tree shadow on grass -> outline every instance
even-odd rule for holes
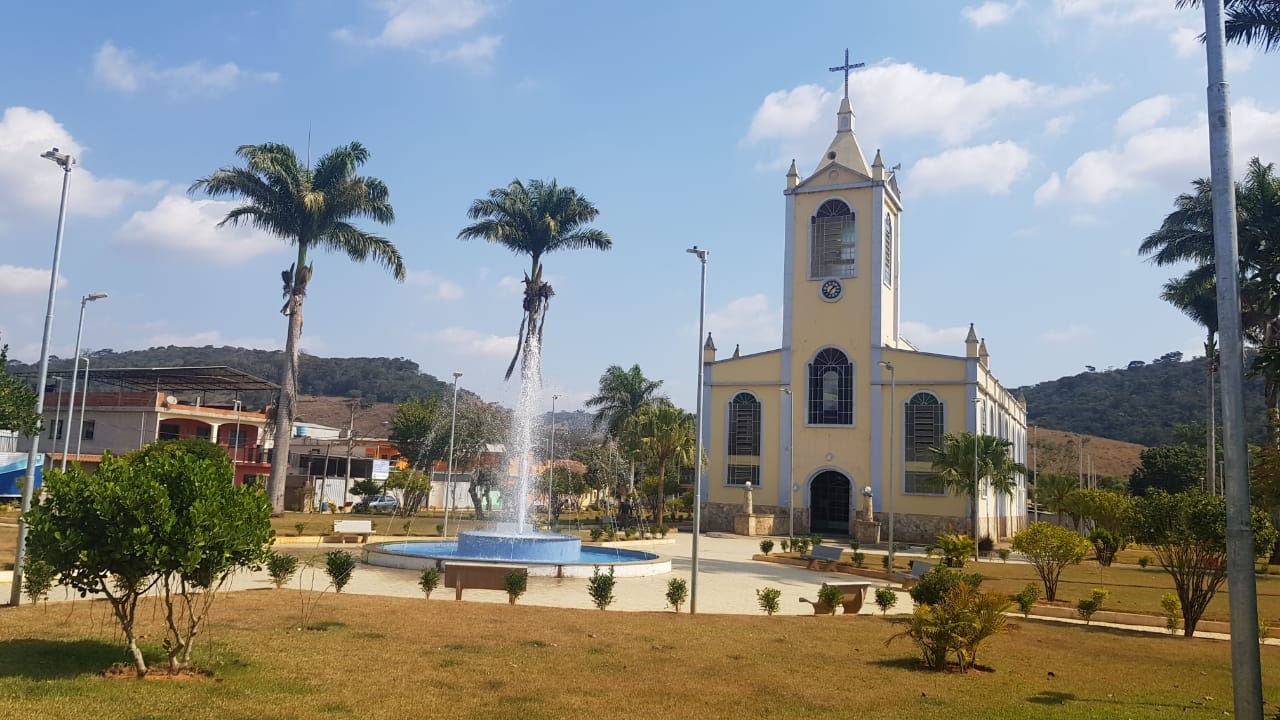
[[[1036,694],[1027,698],[1027,702],[1042,705],[1064,705],[1068,702],[1078,700],[1077,696],[1073,693],[1054,691],[1047,691],[1043,690]]]
[[[24,678],[36,680],[68,679],[80,676],[100,673],[114,664],[126,659],[122,645],[95,640],[54,640],[24,638],[0,642],[0,678]]]
[[[873,661],[869,664],[885,668],[917,671],[934,674],[938,672],[927,667],[919,657],[907,656],[905,657],[881,659]]]

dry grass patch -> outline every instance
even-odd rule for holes
[[[625,613],[357,596],[325,596],[315,620],[325,622],[323,631],[298,630],[299,593],[266,590],[231,593],[220,600],[196,658],[214,678],[196,683],[143,683],[104,680],[99,673],[123,655],[104,604],[83,602],[0,610],[0,689],[5,716],[108,720],[140,717],[229,720],[235,718],[519,718],[532,720],[643,714],[660,718],[802,718],[840,714],[921,718],[1159,718],[1191,708],[1202,718],[1229,710],[1230,681],[1227,643],[1021,621],[985,648],[980,661],[994,670],[964,675],[921,671],[910,643],[883,644],[894,626],[880,617],[689,616],[670,613]],[[1263,648],[1266,687],[1280,685],[1275,648]],[[159,616],[150,606],[142,612],[147,637],[159,637]]]

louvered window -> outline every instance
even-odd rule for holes
[[[828,348],[819,352],[809,366],[808,409],[808,422],[812,425],[852,425],[854,421],[853,367],[844,353],[834,348]]]
[[[727,442],[727,452],[728,458],[726,483],[732,485],[745,485],[748,481],[755,487],[759,487],[760,481],[761,413],[761,404],[752,394],[744,392],[736,395],[729,404]]]
[[[856,239],[855,216],[844,202],[837,200],[828,200],[822,204],[811,220],[811,278],[856,277]]]
[[[933,470],[931,448],[940,447],[945,430],[943,412],[943,407],[936,396],[926,392],[920,392],[912,396],[904,405],[905,492],[920,494],[942,494],[945,490],[941,481]]]

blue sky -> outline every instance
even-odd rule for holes
[[[239,144],[277,141],[318,153],[355,139],[371,150],[366,172],[386,180],[399,219],[383,231],[400,247],[411,273],[406,284],[337,256],[316,257],[302,347],[321,356],[407,356],[439,378],[461,369],[463,387],[511,405],[517,390],[501,381],[519,320],[519,279],[526,263],[494,246],[455,240],[470,201],[515,178],[556,178],[594,201],[615,249],[548,256],[544,270],[557,290],[547,325],[544,379],[564,409],[580,406],[607,365],[637,363],[681,404],[691,408],[696,377],[697,260],[683,252],[692,243],[709,248],[708,324],[722,352],[767,350],[779,345],[785,167],[795,157],[803,175],[811,171],[834,131],[843,50],[868,65],[850,79],[861,147],[903,167],[902,333],[922,349],[959,354],[969,321],[988,340],[993,368],[1006,385],[1019,385],[1199,348],[1202,332],[1156,296],[1172,270],[1152,267],[1135,253],[1191,179],[1208,174],[1201,14],[1174,10],[1175,0],[1019,0],[1007,2],[606,3],[461,0],[296,0],[271,3],[19,3],[8,9],[0,31],[0,62],[7,70],[0,111],[0,332],[18,360],[38,357],[61,173],[38,154],[54,144],[76,155],[52,351],[71,355],[80,295],[97,290],[112,296],[91,306],[84,346],[122,350],[172,344],[282,346],[279,274],[293,258],[285,244],[246,230],[213,228],[227,206],[184,194],[191,181],[233,161]],[[1251,155],[1280,159],[1279,58],[1234,48],[1229,53],[1238,170]]]

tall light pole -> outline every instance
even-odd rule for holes
[[[696,245],[686,250],[699,258],[701,268],[699,315],[699,326],[697,348],[698,369],[696,390],[697,396],[696,406],[697,426],[694,486],[694,522],[692,544],[690,595],[690,614],[696,614],[697,600],[697,587],[699,563],[699,546],[701,503],[701,488],[703,445],[703,425],[704,421],[703,400],[704,367],[703,356],[703,341],[705,318],[706,268],[709,250],[699,249]]]
[[[83,296],[81,300],[80,314],[73,357],[75,361],[73,369],[67,424],[69,428],[74,419],[75,407],[75,397],[79,370],[80,350],[87,303],[108,297],[106,293],[90,293]],[[64,432],[64,443],[63,456],[61,462],[61,470],[65,472],[70,444],[71,432]]]
[[[560,396],[554,393],[552,397],[550,427],[547,494],[547,502],[548,524],[549,526],[553,515],[552,511],[553,493],[554,466],[555,458],[555,414],[556,402]]]
[[[233,463],[241,462],[241,450],[244,444],[240,436],[241,428],[241,416],[242,402],[239,398],[234,401],[234,407],[236,415],[236,420],[234,433],[235,449],[233,456]]]
[[[59,276],[68,194],[70,171],[77,161],[69,154],[60,152],[58,148],[53,148],[40,156],[56,163],[64,172],[47,304],[36,387],[38,391],[35,413],[43,422],[44,392],[47,381],[49,342],[52,334],[57,285]],[[33,492],[40,434],[32,435],[28,456],[25,481],[21,489],[19,527],[11,592],[10,604],[16,606],[20,604],[22,592],[22,578],[28,528],[25,518],[30,508]]]
[[[453,490],[451,486],[454,464],[454,446],[456,423],[457,397],[458,391],[458,379],[464,374],[459,371],[452,372],[453,380],[453,392],[449,452],[449,457],[445,487],[445,509],[443,533],[444,537],[448,537],[448,523],[450,504],[450,500]]]
[[[789,509],[789,537],[795,537],[794,508],[794,497],[796,487],[794,483],[794,427],[795,423],[794,408],[794,396],[790,385],[784,385],[781,389],[788,399],[788,411],[790,420],[788,424],[789,431],[788,446],[788,474],[787,481],[789,489],[788,505]]]
[[[1228,88],[1224,66],[1224,0],[1204,0],[1205,38],[1207,61],[1207,100],[1215,257],[1224,447],[1223,489],[1226,506],[1227,573],[1229,586],[1230,639],[1235,718],[1261,718],[1263,713],[1254,554],[1243,402],[1243,355],[1239,291],[1237,229]]]
[[[77,440],[76,453],[78,462],[81,449],[81,445],[83,433],[85,409],[87,408],[87,399],[89,388],[90,356],[84,355],[84,380],[80,415],[78,429],[76,435]],[[66,456],[64,452],[64,462]]]
[[[979,557],[978,549],[979,533],[979,498],[980,486],[979,463],[979,447],[981,415],[983,410],[983,401],[981,397],[974,398],[975,409],[974,444],[973,452],[974,456],[974,478],[972,507],[973,511],[973,538],[975,546],[974,557],[976,563]]]
[[[894,443],[894,428],[896,424],[895,414],[896,408],[896,377],[894,365],[889,361],[880,361],[880,365],[889,371],[890,380],[889,431],[888,435],[889,450],[887,500],[888,528],[888,551],[887,555],[888,571],[892,576],[894,565],[894,497],[896,493],[896,477],[894,473],[894,458],[896,454]]]
[[[58,388],[58,397],[55,415],[54,431],[55,449],[56,447],[56,438],[58,428],[62,425],[61,414],[61,409],[63,402],[63,378],[55,376],[54,380],[57,384]]]

